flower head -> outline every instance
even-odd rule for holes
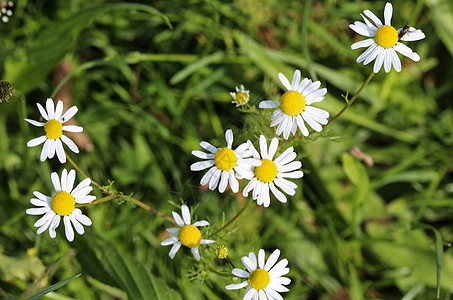
[[[253,153],[253,157],[257,159],[261,159],[262,165],[254,168],[254,177],[243,190],[243,196],[247,197],[249,192],[253,191],[252,195],[253,199],[257,200],[257,204],[266,207],[270,206],[270,191],[280,202],[284,203],[288,202],[286,196],[277,187],[281,189],[287,194],[293,196],[298,185],[285,178],[302,178],[303,172],[299,170],[302,165],[300,161],[294,161],[297,155],[294,151],[294,147],[290,147],[274,160],[274,156],[278,147],[278,138],[273,138],[271,142],[268,151],[266,138],[262,135],[260,137],[260,146],[261,153],[260,155],[251,143],[251,149]]]
[[[75,207],[76,204],[84,204],[94,201],[96,197],[88,194],[92,191],[91,181],[88,177],[81,182],[73,189],[76,174],[73,169],[68,173],[64,168],[61,175],[61,181],[56,172],[51,173],[51,178],[56,194],[52,197],[46,196],[36,191],[32,193],[36,196],[29,201],[38,208],[30,208],[25,211],[30,215],[40,215],[45,214],[33,225],[38,228],[37,233],[40,234],[49,228],[49,234],[51,238],[55,238],[57,234],[55,230],[59,225],[62,216],[63,218],[66,238],[71,242],[74,238],[73,226],[80,235],[84,234],[84,229],[82,225],[89,226],[93,223],[87,216],[83,215],[80,209]]]
[[[220,246],[218,246],[215,252],[217,257],[217,258],[222,259],[223,259],[227,258],[228,254],[228,248],[226,246],[222,245]]]
[[[233,134],[231,129],[228,129],[225,134],[227,145],[227,147],[222,148],[218,148],[205,141],[200,142],[200,146],[210,153],[195,150],[191,152],[193,155],[205,160],[193,164],[189,167],[193,171],[198,171],[210,168],[202,178],[200,184],[203,186],[209,183],[209,189],[214,190],[219,186],[219,192],[223,193],[229,183],[231,188],[234,193],[237,193],[239,189],[239,183],[237,179],[248,178],[246,179],[251,179],[253,175],[250,170],[250,167],[262,164],[259,160],[253,158],[249,158],[252,154],[249,149],[249,143],[243,143],[234,150],[232,149],[233,139]]]
[[[66,158],[65,153],[63,148],[62,141],[75,153],[79,153],[79,149],[73,141],[63,134],[63,131],[74,132],[82,132],[84,128],[74,125],[62,125],[76,114],[78,110],[76,106],[70,107],[62,116],[63,108],[63,102],[59,100],[54,110],[54,101],[48,97],[46,104],[46,111],[38,102],[37,105],[41,115],[46,121],[45,123],[36,121],[35,120],[25,119],[29,123],[38,127],[44,127],[45,135],[39,137],[31,140],[27,143],[27,147],[33,147],[44,143],[39,160],[44,161],[48,158],[50,159],[54,157],[56,152],[58,158],[61,163],[66,163]]]
[[[406,26],[397,30],[395,27],[391,26],[391,20],[393,11],[392,4],[387,2],[384,11],[384,25],[378,17],[369,10],[365,10],[361,15],[365,23],[357,21],[349,25],[352,30],[359,34],[370,38],[350,45],[352,50],[364,47],[369,48],[356,59],[358,63],[364,62],[364,66],[376,59],[373,71],[377,74],[383,65],[386,73],[390,72],[392,64],[397,73],[401,71],[401,62],[396,52],[408,57],[414,61],[420,61],[420,56],[405,45],[399,42],[399,40],[406,41],[416,41],[425,38],[425,34],[420,29],[416,29],[412,27]]]
[[[276,249],[268,258],[267,262],[265,262],[265,253],[263,249],[260,249],[258,253],[258,261],[254,252],[250,252],[248,256],[241,257],[241,260],[247,270],[247,271],[237,268],[233,269],[232,274],[241,278],[247,278],[247,280],[238,284],[231,284],[225,287],[228,290],[233,290],[247,287],[247,288],[242,299],[283,299],[279,293],[290,291],[284,285],[289,285],[291,281],[288,277],[282,277],[289,272],[289,268],[286,267],[288,263],[287,259],[282,260],[276,264],[280,254],[280,250]]]
[[[276,133],[279,136],[282,132],[285,139],[289,138],[290,132],[296,134],[298,126],[304,136],[308,136],[309,132],[304,122],[319,133],[322,129],[321,123],[324,125],[328,123],[327,119],[330,114],[326,111],[310,105],[316,102],[321,102],[327,92],[326,88],[319,89],[321,83],[318,81],[314,82],[310,79],[306,78],[301,81],[301,72],[296,70],[293,76],[292,83],[280,72],[278,76],[282,84],[289,90],[283,94],[280,101],[270,100],[260,101],[259,108],[277,108],[272,115],[272,120],[270,127],[278,125]]]
[[[230,92],[230,94],[233,98],[234,100],[230,103],[236,104],[236,107],[242,106],[248,103],[249,99],[249,91],[245,89],[243,85],[241,85],[240,88],[236,87],[235,86],[236,92]]]
[[[198,248],[199,244],[210,244],[216,242],[213,240],[206,240],[201,238],[201,231],[196,227],[202,226],[206,226],[210,224],[204,220],[191,224],[191,219],[189,209],[187,205],[182,205],[181,208],[182,214],[182,218],[177,212],[172,212],[174,218],[179,228],[168,228],[167,231],[171,233],[170,237],[162,242],[161,245],[165,246],[169,245],[173,245],[169,253],[170,258],[173,259],[175,255],[178,251],[182,244],[190,249],[191,247],[191,251],[196,260],[200,260],[200,256]]]

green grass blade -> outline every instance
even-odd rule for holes
[[[29,298],[27,299],[30,300],[34,300],[39,298],[61,287],[65,285],[74,279],[80,276],[82,274],[77,274],[73,276],[59,282],[50,286],[42,291],[35,294]]]

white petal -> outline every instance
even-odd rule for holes
[[[393,66],[396,71],[399,72],[401,71],[401,62],[399,58],[394,49],[390,49],[389,53],[390,53]]]
[[[278,259],[280,255],[280,250],[278,249],[276,249],[269,257],[264,267],[265,270],[268,271],[272,268]]]
[[[215,243],[215,240],[211,240],[201,239],[200,242],[200,244],[210,244]]]
[[[33,147],[41,144],[47,140],[47,139],[46,135],[42,136],[41,136],[37,138],[35,138],[27,142],[27,146],[29,147]]]
[[[72,106],[67,110],[59,120],[62,123],[64,123],[70,119],[77,113],[78,109],[76,106]]]
[[[377,27],[381,27],[383,25],[380,19],[373,13],[369,10],[365,10],[363,13],[374,22]]]
[[[353,23],[355,24],[350,24],[349,27],[355,32],[363,36],[370,37],[374,36],[375,33],[374,30],[365,24],[359,21],[357,21]]]
[[[73,132],[81,132],[83,131],[83,127],[74,125],[64,125],[66,126],[62,126],[62,130],[64,131]]]
[[[361,62],[366,60],[375,50],[378,45],[375,43],[374,43],[357,58],[357,63],[361,63]]]
[[[389,51],[389,49],[385,49],[384,56],[384,69],[386,73],[389,73],[391,69],[391,55]]]
[[[304,136],[308,136],[309,134],[308,130],[305,125],[301,116],[299,115],[296,116],[296,121],[299,128]]]
[[[33,194],[34,196],[43,201],[48,201],[50,197],[47,196],[37,191],[34,191]]]
[[[269,288],[269,284],[264,290],[267,294],[268,298],[271,299],[270,297],[272,297],[272,299],[277,300],[283,300],[283,297],[275,291],[273,289]]]
[[[34,120],[28,119],[24,119],[24,120],[33,125],[38,127],[42,127],[46,124],[45,123],[36,121]]]
[[[91,219],[87,216],[86,216],[81,213],[80,209],[76,208],[72,214],[77,221],[86,226],[91,226],[92,224],[92,223]]]
[[[45,142],[41,151],[40,158],[41,161],[45,161],[48,156],[49,148],[50,144],[50,140],[48,138]]]
[[[243,195],[244,197],[248,197],[248,193],[253,190],[254,190],[255,187],[258,182],[259,181],[255,178],[253,178],[247,185],[244,189],[243,191]]]
[[[228,129],[225,134],[225,138],[227,142],[227,147],[231,149],[232,148],[233,138],[233,133],[231,129]]]
[[[291,196],[293,196],[295,194],[295,190],[290,186],[281,181],[279,178],[275,178],[277,179],[274,179],[274,183],[280,188],[287,194]]]
[[[297,179],[303,177],[303,172],[301,171],[293,171],[295,172],[285,173],[279,173],[279,178],[290,178]]]
[[[56,150],[57,156],[59,160],[62,164],[66,162],[66,156],[60,139],[56,139]]]
[[[178,213],[177,213],[173,211],[172,214],[174,219],[178,226],[183,227],[185,224],[183,220]]]
[[[239,190],[239,183],[234,174],[233,170],[231,170],[228,172],[229,176],[229,183],[230,187],[233,192],[233,193],[237,193]]]
[[[374,73],[378,73],[381,68],[384,61],[385,52],[383,51],[381,51],[378,55],[374,65],[373,70]]]
[[[381,47],[377,45],[373,50],[374,51],[370,52],[368,56],[363,63],[365,65],[369,64],[370,62],[374,60],[381,51],[386,51]]]
[[[415,61],[419,61],[420,59],[419,55],[418,54],[414,52],[407,46],[406,45],[399,42],[392,48],[407,57]]]
[[[250,273],[251,272],[255,270],[257,266],[256,264],[256,260],[255,258],[255,263],[252,262],[249,257],[245,256],[241,258],[241,260],[243,264],[247,269]]]
[[[65,234],[68,241],[71,242],[74,240],[74,232],[72,227],[71,224],[70,220],[68,216],[64,216],[63,218],[65,230]]]
[[[54,119],[59,120],[61,116],[63,109],[63,102],[60,100],[58,100],[55,111]]]
[[[212,176],[218,168],[215,166],[214,166],[209,169],[202,178],[200,182],[201,187],[202,186],[205,186],[210,180]]]
[[[161,242],[161,245],[164,246],[170,245],[175,243],[179,241],[179,238],[177,237],[171,237]],[[178,229],[179,231],[179,228]]]
[[[259,104],[259,108],[275,108],[280,106],[280,102],[279,101],[271,100],[264,100],[266,101],[261,101]]]
[[[209,153],[211,154],[209,154],[198,150],[194,150],[190,153],[193,155],[199,158],[204,159],[212,159],[214,158],[214,154]]]
[[[403,36],[401,40],[406,41],[415,41],[423,39],[426,37],[424,33],[419,29],[415,30],[417,29],[411,27],[407,33]]]
[[[219,192],[222,193],[225,191],[228,184],[229,172],[227,171],[222,171],[219,185]]]
[[[80,235],[84,234],[84,227],[81,225],[73,214],[71,214],[70,213],[69,218],[77,233]]]
[[[79,150],[75,143],[73,141],[63,134],[62,134],[60,138],[69,148],[69,149],[75,153],[79,153]]]
[[[191,220],[190,213],[189,209],[187,205],[183,205],[181,206],[182,216],[183,220],[186,225],[190,225],[191,224]]]
[[[176,242],[172,247],[169,253],[169,256],[172,260],[176,254],[181,246],[182,245],[181,242]]]
[[[197,227],[204,226],[208,226],[209,224],[207,221],[203,220],[202,221],[198,221],[192,224],[192,225]]]
[[[37,103],[37,106],[39,111],[41,115],[45,120],[49,120],[49,118],[45,110],[41,104]]]
[[[76,176],[75,170],[70,170],[68,174],[67,180],[66,182],[66,186],[64,190],[68,192],[69,193],[71,192],[74,184],[75,178],[75,174]]]
[[[304,111],[302,112],[302,116],[305,122],[307,122],[308,125],[316,131],[318,132],[322,131],[322,126],[320,125],[314,120],[313,119],[310,114],[309,114]]]
[[[369,38],[371,39],[366,39],[355,43],[351,45],[351,49],[354,50],[363,47],[367,47],[371,46],[374,42],[374,39],[373,39]]]
[[[248,277],[250,273],[244,270],[236,268],[235,268],[232,270],[232,274],[238,277],[243,278],[248,278]]]
[[[287,90],[291,90],[291,85],[287,78],[286,77],[283,73],[278,73],[278,77],[281,82],[285,87]]]
[[[212,176],[209,182],[209,189],[211,190],[215,190],[218,185],[218,184],[220,177],[222,171],[220,169],[216,169],[216,170]]]
[[[61,219],[59,215],[56,214],[52,220],[52,221],[49,227],[49,235],[51,238],[55,238],[56,236],[56,232],[55,230],[59,225]]]
[[[294,161],[290,163],[280,167],[278,170],[278,172],[288,172],[296,170],[301,168],[302,164],[300,161]]]
[[[264,159],[268,159],[267,146],[267,142],[265,137],[263,136],[265,135],[260,135],[260,139],[259,140],[261,156]]]
[[[36,208],[30,208],[26,210],[26,214],[31,215],[41,215],[46,213],[50,210],[49,209],[48,207],[40,207]]]
[[[48,98],[46,102],[46,106],[47,114],[49,118],[50,119],[54,119],[54,114],[55,116],[54,109],[54,103],[52,99],[50,98]]]
[[[193,255],[196,260],[200,260],[200,256],[198,248],[198,246],[193,248],[192,247],[191,251]]]
[[[391,25],[391,20],[393,11],[392,4],[388,2],[387,2],[385,6],[384,13],[385,26],[386,25]]]
[[[54,157],[56,149],[56,140],[50,139],[49,142],[48,151],[47,149],[48,153],[48,158],[50,159]]]
[[[269,160],[273,160],[275,154],[278,148],[278,140],[277,138],[273,138],[271,142],[269,147],[268,158]]]
[[[209,143],[208,142],[202,141],[199,145],[206,150],[214,154],[218,151],[218,149]]]
[[[287,259],[283,259],[279,262],[269,270],[269,275],[272,277],[275,272],[277,272],[282,269],[286,268],[287,264],[288,266],[288,261]]]
[[[258,265],[260,269],[264,269],[265,259],[265,253],[263,249],[260,249],[258,253]],[[300,73],[300,71],[298,72]],[[300,76],[300,74],[298,75]]]
[[[294,73],[291,85],[292,89],[293,90],[297,90],[299,86],[301,75],[301,74],[300,70],[296,70]]]
[[[269,185],[270,190],[277,199],[279,201],[282,203],[286,203],[287,201],[287,199],[285,195],[276,188],[273,182],[270,182]]]
[[[225,287],[225,289],[229,290],[233,290],[240,289],[245,287],[249,284],[248,281],[244,281],[244,282],[237,284],[231,284]]]
[[[193,171],[198,171],[203,170],[212,166],[215,164],[214,160],[208,160],[206,161],[202,161],[194,163],[190,166],[190,170]]]

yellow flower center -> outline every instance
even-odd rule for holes
[[[237,158],[234,152],[230,149],[226,147],[217,151],[214,157],[214,160],[216,167],[223,171],[228,171],[232,169],[236,166],[237,160]]]
[[[257,268],[259,269],[254,270],[248,277],[248,279],[250,286],[256,290],[261,290],[263,289],[269,284],[270,280],[270,276],[268,272],[266,270]]]
[[[277,176],[278,170],[276,165],[273,161],[266,159],[262,159],[261,162],[262,162],[261,166],[256,167],[254,170],[257,179],[263,182],[272,182]]]
[[[65,216],[68,215],[74,211],[75,207],[75,199],[70,193],[66,192],[63,191],[58,193],[53,197],[52,202],[52,210],[57,214],[61,216]]]
[[[46,133],[47,138],[50,139],[56,139],[61,137],[62,133],[62,123],[56,120],[50,120],[45,123],[44,129]]]
[[[300,93],[296,91],[288,91],[283,94],[283,95],[280,100],[280,107],[284,113],[291,116],[295,116],[300,114],[304,109],[306,105],[306,102],[304,96]]]
[[[200,243],[201,239],[201,234],[198,228],[193,225],[184,225],[184,226],[180,228],[178,235],[179,239],[184,246],[191,248],[197,247]]]
[[[390,48],[396,45],[398,41],[398,34],[395,28],[389,25],[382,25],[376,32],[375,37],[376,43],[380,46],[384,48]]]
[[[219,259],[225,259],[228,255],[228,248],[224,246],[219,246],[216,250],[216,254]]]
[[[242,92],[237,92],[236,95],[236,99],[235,99],[237,103],[241,105],[245,105],[248,102],[249,98],[247,94],[248,93]]]

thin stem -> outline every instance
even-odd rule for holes
[[[227,227],[232,223],[244,212],[247,207],[252,201],[252,199],[250,199],[243,207],[231,220],[218,230],[212,234],[211,234],[207,237],[210,238],[216,235]]]
[[[348,102],[342,110],[336,115],[331,119],[329,121],[324,127],[328,126],[328,125],[334,121],[344,113],[345,110],[349,108],[358,97],[360,94],[369,83],[375,74],[373,71],[368,77],[366,80],[355,94]]]
[[[226,259],[229,264],[230,264],[233,269],[236,267],[234,265],[228,257],[224,258]]]
[[[118,198],[118,196],[114,194],[112,194],[108,196],[100,199],[95,200],[91,202],[84,204],[76,204],[76,207],[82,207],[90,205],[94,205],[109,201],[114,199]]]
[[[96,204],[114,199],[115,198],[119,198],[124,199],[133,203],[138,206],[155,214],[166,219],[174,224],[176,224],[175,220],[172,218],[149,206],[138,200],[131,197],[118,195],[116,192],[113,192],[106,189],[91,179],[91,183],[97,187],[105,193],[109,195],[109,197],[107,197],[100,199],[96,203],[92,202],[91,204]],[[78,166],[66,153],[66,156],[68,160],[78,172],[82,174],[85,178],[89,178],[88,177]],[[109,198],[111,196],[114,198]]]

